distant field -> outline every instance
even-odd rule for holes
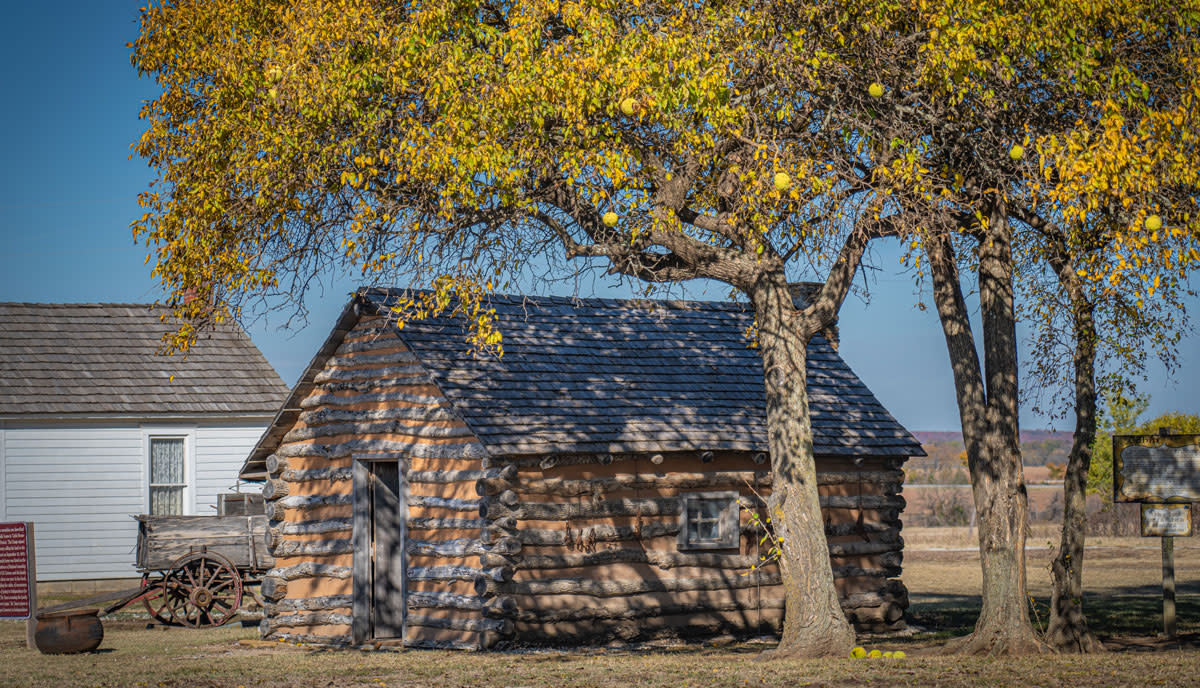
[[[979,567],[971,535],[964,529],[904,529],[907,547],[903,577],[912,595],[911,619],[922,631],[910,637],[861,639],[866,646],[909,651],[907,660],[833,660],[762,663],[753,661],[764,645],[742,643],[556,651],[465,653],[426,651],[326,651],[255,641],[257,630],[236,625],[208,631],[146,628],[144,621],[128,620],[106,623],[106,638],[98,653],[79,656],[43,656],[24,648],[22,623],[0,622],[0,685],[39,688],[70,686],[114,686],[184,688],[319,686],[329,688],[523,686],[587,686],[596,688],[798,686],[918,686],[922,688],[972,686],[1200,686],[1200,542],[1182,538],[1177,545],[1181,642],[1171,645],[1157,637],[1159,541],[1138,538],[1094,539],[1085,564],[1086,604],[1093,624],[1112,651],[1100,656],[1050,656],[1010,659],[943,657],[935,654],[945,638],[968,632],[979,608]],[[1029,553],[1030,590],[1043,623],[1048,592],[1047,550],[1036,547],[1053,534],[1035,528]]]

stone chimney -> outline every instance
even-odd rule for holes
[[[805,308],[818,294],[825,284],[820,282],[792,282],[788,286],[797,308]],[[839,335],[836,314],[833,322],[820,333],[830,344],[836,352],[839,347]]]

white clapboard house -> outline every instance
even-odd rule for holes
[[[289,391],[243,330],[234,325],[201,339],[187,355],[160,356],[161,336],[173,326],[163,321],[164,309],[144,305],[0,303],[0,521],[35,522],[39,581],[93,580],[136,576],[133,564],[138,528],[133,515],[145,513],[194,515],[215,514],[218,494],[232,490],[242,461],[254,446]]]

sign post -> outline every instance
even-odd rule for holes
[[[35,630],[36,596],[36,572],[34,540],[34,523],[0,523],[0,618],[27,620],[26,639],[28,648],[35,648],[33,635]]]
[[[1117,435],[1113,437],[1114,502],[1141,502],[1141,532],[1144,537],[1161,537],[1162,560],[1163,628],[1166,638],[1175,639],[1177,635],[1174,570],[1174,538],[1192,536],[1191,502],[1200,500],[1200,434],[1171,434],[1169,429],[1163,428],[1155,435]]]

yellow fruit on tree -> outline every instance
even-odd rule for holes
[[[864,647],[859,646],[854,648],[851,652],[851,657],[856,658],[862,658],[867,656],[867,652]]]
[[[1018,144],[1011,147],[1009,153],[1010,158],[1015,161],[1022,159],[1024,152],[1023,146]]]
[[[1145,219],[1145,228],[1152,231],[1156,231],[1161,228],[1162,224],[1161,217],[1157,215],[1151,215]]]
[[[775,188],[780,191],[787,190],[791,184],[791,179],[789,175],[782,172],[780,172],[775,174],[773,179]]]
[[[635,113],[638,104],[636,99],[630,97],[622,100],[619,107],[622,113],[627,116],[631,116]]]
[[[874,98],[879,98],[883,96],[884,90],[883,86],[876,82],[874,82],[869,85],[868,90],[869,95]]]
[[[607,226],[611,227],[615,226],[618,222],[618,216],[614,211],[609,211],[604,213],[602,217],[602,222]]]

